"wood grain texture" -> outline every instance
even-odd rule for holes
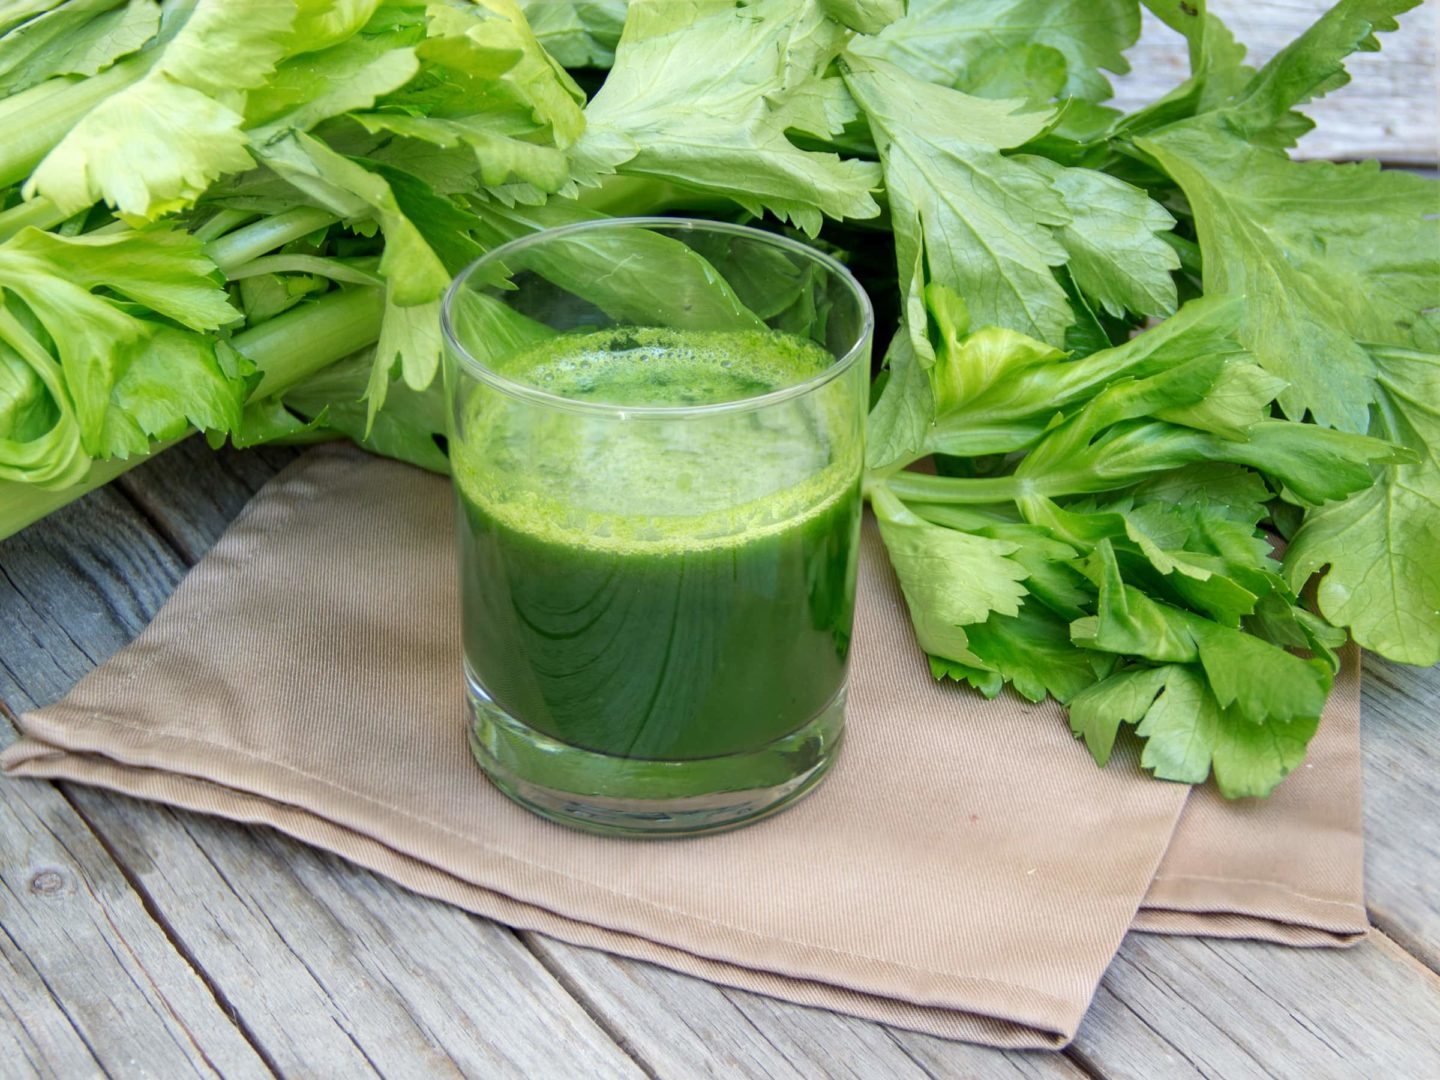
[[[382,878],[274,833],[77,788],[71,792],[171,933],[184,942],[280,1072],[287,1075],[378,1075],[397,1078],[449,1076],[526,1077],[573,1073],[606,1078],[641,1077],[642,1073],[508,929],[406,892]]]
[[[0,784],[0,1076],[267,1076],[270,1072],[191,966],[147,913],[127,879],[80,817],[51,784]],[[7,721],[0,718],[0,744],[13,737]]]
[[[1381,36],[1382,52],[1355,55],[1346,61],[1353,82],[1303,109],[1316,121],[1316,128],[1301,139],[1296,156],[1311,158],[1353,159],[1374,157],[1392,163],[1434,164],[1440,153],[1440,89],[1437,85],[1437,25],[1440,21],[1440,0],[1428,0],[1400,18],[1400,31]],[[1248,63],[1259,66],[1296,37],[1331,4],[1323,0],[1210,0],[1208,10],[1222,17],[1240,41],[1249,46]],[[1145,11],[1140,42],[1126,54],[1133,71],[1113,79],[1117,96],[1110,104],[1128,111],[1160,97],[1188,77],[1188,62],[1182,38]]]
[[[120,491],[102,488],[0,544],[0,626],[4,627],[4,644],[0,651],[0,698],[16,710],[50,702],[65,692],[78,678],[130,640],[145,626],[153,610],[148,598],[170,594],[184,571],[167,545],[146,526]],[[58,571],[69,582],[63,603],[52,592]]]
[[[232,447],[213,452],[202,439],[192,436],[139,469],[115,481],[152,526],[188,563],[193,565],[213,543],[248,500],[281,469],[301,454],[297,448],[275,446],[237,453]]]
[[[1366,829],[1366,893],[1372,921],[1436,972],[1440,972],[1440,768],[1440,672],[1406,667],[1367,655],[1364,668],[1362,723]]]
[[[1429,1077],[1440,1075],[1440,978],[1379,932],[1352,950],[1292,949],[1250,942],[1130,935],[1106,975],[1102,993],[1081,1026],[1072,1050],[1103,1076],[1147,1080],[1160,1076],[1219,1076],[1228,1078]]]
[[[74,808],[51,785],[0,783],[0,1074],[53,1076],[116,1075],[268,1075],[268,1069],[215,999],[208,986],[149,915],[122,872]],[[179,578],[173,573],[155,577],[156,557],[163,549],[117,493],[101,491],[57,517],[56,521],[0,546],[0,700],[17,710],[60,695],[75,679],[135,634],[149,616],[130,588],[106,591],[95,582],[130,573],[149,588],[169,590]],[[62,614],[52,603],[50,572],[55,550],[60,550],[77,584],[75,602]],[[0,718],[0,746],[14,738],[9,722]]]

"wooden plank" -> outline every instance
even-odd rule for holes
[[[946,1080],[966,1080],[970,1077],[982,1077],[990,1075],[979,1068],[977,1063],[955,1049],[961,1044],[914,1032],[890,1029],[891,1036],[932,1076]],[[1003,1059],[1007,1070],[998,1072],[1001,1077],[1023,1077],[1032,1080],[1048,1080],[1052,1077],[1096,1077],[1101,1075],[1078,1062],[1068,1047],[1061,1055],[1045,1051],[1006,1052]],[[971,1051],[996,1054],[976,1047],[964,1047],[965,1051]]]
[[[1248,942],[1130,934],[1105,978],[1102,995],[1084,1020],[1072,1049],[1092,1070],[1117,1080],[1200,1075],[1233,1078],[1432,1077],[1440,1063],[1440,978],[1381,933],[1350,950],[1301,950]]]
[[[4,648],[0,650],[0,698],[17,709],[54,700],[93,666],[104,660],[143,629],[154,609],[144,598],[169,594],[184,572],[170,550],[139,518],[120,492],[102,488],[0,544],[0,626],[5,627]],[[57,566],[70,582],[63,604],[50,594]],[[38,700],[21,687],[43,688]]]
[[[1299,950],[1253,943],[1134,935],[1123,946],[1069,1054],[1087,1075],[1155,1080],[1207,1077],[1425,1076],[1427,1065],[1439,1060],[1440,980],[1384,936],[1353,951]],[[849,1076],[854,1062],[873,1075],[908,1076],[910,1072],[874,1040],[881,1030],[929,1075],[964,1077],[1073,1076],[1082,1073],[1063,1056],[1004,1053],[895,1030],[703,983],[662,969],[529,935],[536,948],[604,1020],[664,1075]]]
[[[509,930],[451,907],[424,899],[357,867],[276,834],[77,787],[71,793],[107,840],[173,934],[187,945],[282,1074],[408,1077],[581,1075],[599,1077],[640,1077],[641,1072]]]
[[[573,1072],[606,1077],[639,1076],[640,1071],[511,932],[452,908],[425,901],[363,871],[263,830],[250,830],[69,785],[65,788],[138,887],[150,909],[211,981],[271,1063],[282,1072],[303,1074],[464,1075],[529,1076]],[[39,644],[19,649],[9,691],[22,706],[59,697],[77,675],[117,647],[161,605],[186,568],[176,551],[152,532],[117,491],[93,495],[103,508],[80,505],[61,512],[3,546],[7,577],[43,592],[12,591],[13,625],[39,626],[61,662],[47,666],[32,661]],[[214,523],[244,502],[217,474],[228,455],[179,459],[185,487],[196,486],[213,496],[202,503]],[[116,545],[109,558],[63,556],[83,549],[77,523],[99,521]],[[172,536],[184,543],[209,543],[204,521],[184,523],[176,516]],[[264,476],[275,464],[232,459],[229,474]],[[49,786],[6,784],[5,791],[39,789],[59,798]]]
[[[192,967],[144,909],[142,901],[84,821],[52,785],[26,782],[0,785],[0,1061],[20,1075],[136,1075],[141,1063],[163,1075],[267,1075],[268,1069]],[[145,620],[121,594],[104,603],[85,598],[67,627],[50,613],[37,616],[32,599],[48,602],[47,582],[34,561],[45,534],[33,531],[0,545],[0,625],[6,628],[0,658],[0,699],[22,709],[34,703],[25,685],[46,685],[56,692],[129,637]],[[146,537],[130,525],[124,500],[113,492],[96,492],[65,516],[85,521],[118,546],[106,559],[126,571],[143,562]],[[79,580],[86,581],[96,552],[78,537],[70,551]],[[0,746],[14,738],[8,721],[0,718]]]
[[[1364,753],[1366,834],[1366,893],[1372,921],[1434,970],[1440,973],[1440,813],[1440,778],[1433,763],[1440,761],[1440,668],[1417,669],[1366,656],[1364,669],[1362,741]]]
[[[267,1076],[269,1070],[181,955],[145,911],[138,896],[89,830],[51,785],[30,782],[7,784],[0,800],[0,1017],[11,1017],[0,1040],[0,1073],[11,1076],[11,1069],[42,1075]]]
[[[845,1016],[723,987],[645,963],[572,946],[541,935],[526,933],[525,940],[611,1030],[621,1032],[626,1043],[661,1076],[739,1076],[798,1080],[807,1076],[859,1080],[880,1076],[902,1080],[925,1077],[1009,1080],[1031,1077],[1046,1080],[1075,1080],[1085,1074],[1059,1055],[999,1051],[922,1036]]]
[[[1381,36],[1382,52],[1357,54],[1347,61],[1353,83],[1302,109],[1316,121],[1316,128],[1299,141],[1298,157],[1350,159],[1374,157],[1393,163],[1434,164],[1438,155],[1437,134],[1440,130],[1440,106],[1437,102],[1436,28],[1440,15],[1440,2],[1430,0],[1400,18],[1400,31]],[[1221,16],[1237,37],[1249,47],[1248,62],[1258,66],[1291,41],[1331,5],[1331,0],[1209,0],[1208,10]],[[1129,111],[1161,96],[1188,77],[1188,63],[1182,38],[1145,11],[1140,42],[1127,54],[1133,72],[1113,80],[1117,91],[1113,105]]]

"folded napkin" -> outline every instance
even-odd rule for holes
[[[268,485],[185,580],[145,632],[56,704],[21,717],[24,736],[2,756],[9,774],[79,781],[280,830],[364,865],[412,889],[518,927],[641,959],[729,985],[948,1037],[1008,1047],[1060,1047],[1071,1037],[1126,930],[1250,937],[1302,945],[1346,944],[1363,933],[1357,667],[1350,657],[1306,762],[1268,802],[1225,803],[1209,791],[1150,780],[1123,752],[1103,771],[1072,738],[1058,708],[1005,695],[993,702],[931,678],[875,532],[868,530],[862,560],[847,742],[829,778],[811,795],[776,817],[725,835],[657,842],[595,837],[550,824],[511,804],[485,781],[466,750],[450,493],[446,481],[336,445],[311,451]]]

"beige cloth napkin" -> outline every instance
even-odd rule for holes
[[[1009,1047],[1058,1047],[1070,1039],[1126,929],[1252,937],[1306,945],[1345,944],[1363,934],[1357,674],[1347,667],[1307,762],[1269,802],[1227,804],[1210,793],[1143,777],[1131,758],[1097,770],[1056,709],[1007,696],[988,703],[963,687],[935,682],[914,642],[900,594],[872,530],[862,564],[847,743],[830,777],[809,797],[777,817],[729,834],[663,842],[615,840],[574,832],[529,815],[491,789],[465,748],[450,492],[446,481],[336,445],[312,451],[269,484],[193,571],[144,633],[56,704],[21,717],[25,735],[2,756],[11,775],[70,779],[278,829],[371,868],[415,890],[505,922],[766,994],[945,1036]]]

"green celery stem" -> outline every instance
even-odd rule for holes
[[[89,111],[120,90],[139,80],[149,69],[158,56],[152,50],[125,60],[94,76],[78,80],[62,77],[52,79],[0,100],[0,130],[5,133],[0,142],[0,188],[22,181]]]
[[[379,335],[383,306],[380,290],[372,288],[355,288],[329,294],[313,304],[299,306],[234,336],[229,344],[257,365],[263,377],[250,396],[252,400],[283,393],[305,378],[333,362],[374,342]]]
[[[303,237],[338,220],[335,215],[317,208],[299,207],[255,222],[217,239],[206,246],[206,253],[222,272],[227,272],[292,241]]]
[[[38,197],[20,203],[13,207],[0,213],[0,243],[28,227],[35,227],[45,231],[63,222],[67,216],[51,201],[43,197]]]
[[[884,483],[896,495],[904,500],[953,505],[972,504],[976,505],[1012,501],[1027,494],[1025,480],[1009,476],[985,478],[961,478],[937,476],[912,472],[901,472],[887,478]]]
[[[193,231],[193,235],[203,243],[211,243],[223,235],[255,219],[258,215],[244,211],[223,208]]]
[[[84,480],[61,489],[45,488],[35,484],[0,480],[0,541],[121,475],[158,453],[176,444],[192,433],[188,432],[176,439],[152,445],[148,454],[123,459],[115,458],[94,462]]]

